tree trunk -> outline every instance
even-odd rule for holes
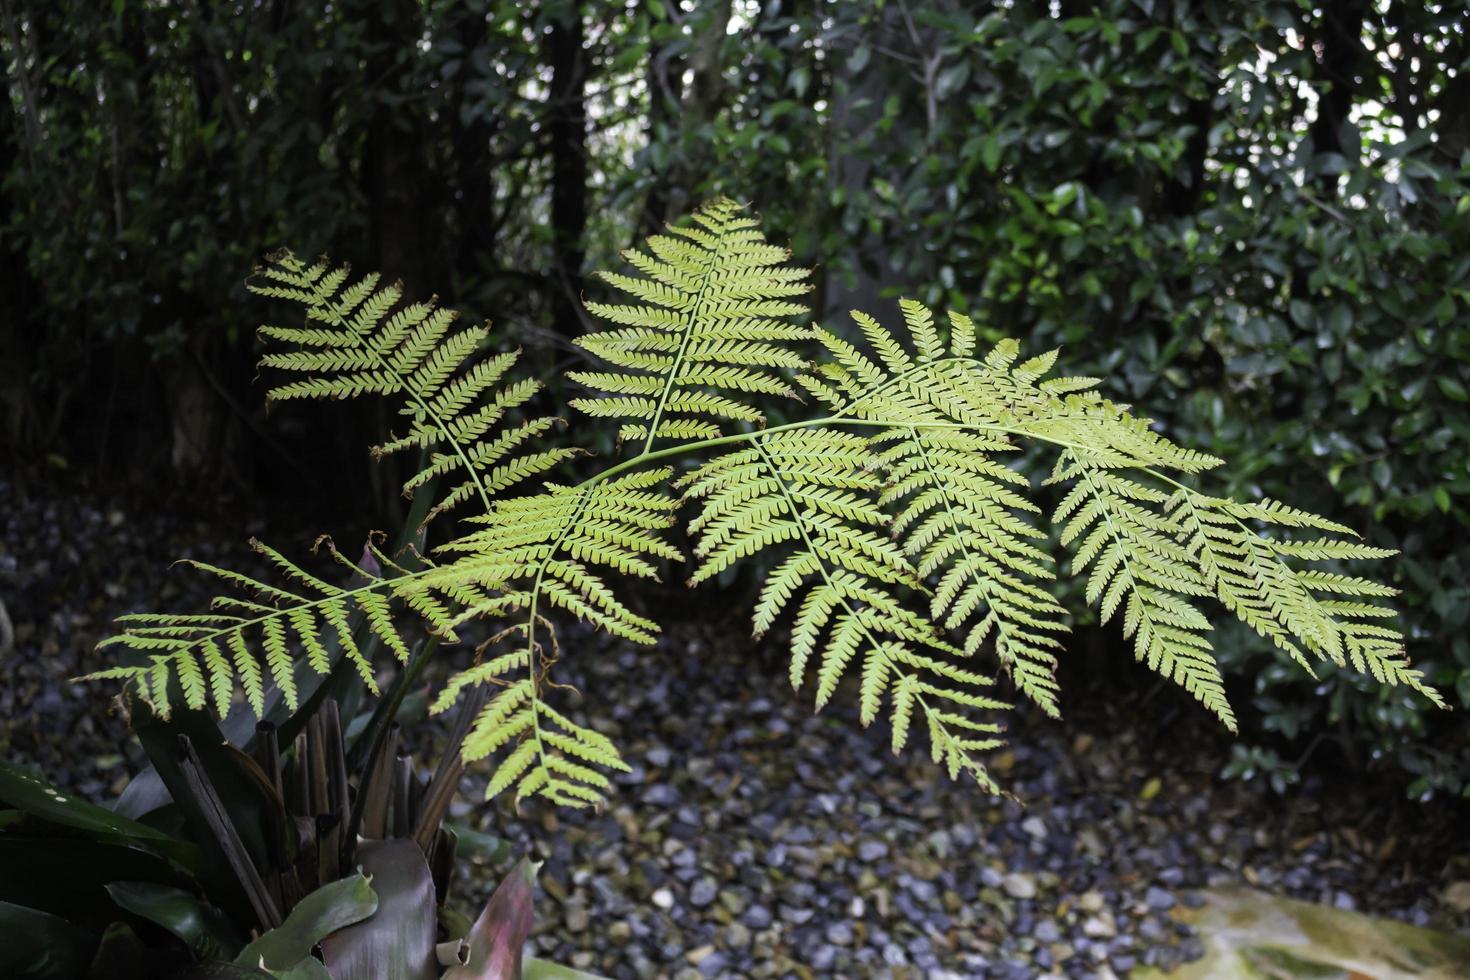
[[[362,164],[363,187],[369,219],[369,263],[389,280],[402,279],[413,296],[422,296],[431,276],[430,240],[424,222],[429,213],[429,174],[422,154],[426,141],[423,121],[416,101],[406,100],[399,104],[389,96],[402,93],[407,56],[420,37],[418,5],[412,0],[394,0],[386,5],[364,2],[354,8],[354,15],[367,23],[371,55],[366,59],[364,81],[368,91],[381,93],[371,108]],[[363,454],[371,497],[392,522],[401,522],[403,516],[398,465],[373,465]],[[391,425],[385,401],[375,399],[364,444],[383,441]]]
[[[1340,0],[1324,5],[1314,42],[1320,72],[1315,85],[1318,94],[1317,115],[1309,131],[1316,154],[1344,152],[1339,129],[1348,118],[1358,84],[1356,75],[1369,61],[1362,43],[1363,24],[1367,6],[1365,0]],[[1336,196],[1337,175],[1324,175],[1317,182],[1319,192],[1329,199]]]
[[[649,146],[677,142],[676,130],[683,93],[683,61],[675,56],[668,46],[652,41],[652,25],[658,18],[649,13],[647,20],[650,41],[646,78],[648,93],[648,113],[645,131],[646,142]],[[634,243],[660,231],[670,218],[667,182],[667,174],[655,174],[653,183],[646,196]],[[645,7],[665,7],[669,0],[646,0]]]
[[[457,87],[451,126],[456,195],[449,209],[459,233],[459,246],[455,251],[454,261],[459,278],[472,290],[490,274],[494,264],[494,177],[490,148],[494,133],[493,121],[484,111],[476,111],[466,120],[465,92],[476,76],[472,74],[476,53],[487,47],[487,16],[481,4],[472,3],[458,15],[455,31],[461,46],[461,67],[454,80]]]
[[[553,23],[545,39],[545,58],[552,71],[548,105],[548,128],[552,158],[551,215],[553,229],[555,286],[557,293],[555,330],[565,338],[577,337],[581,332],[579,306],[582,287],[581,272],[585,256],[584,238],[587,221],[587,194],[586,105],[587,57],[584,47],[584,26],[580,10],[575,4]]]

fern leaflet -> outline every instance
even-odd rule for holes
[[[805,359],[790,348],[790,342],[808,339],[811,331],[790,322],[808,309],[787,299],[809,291],[808,270],[788,266],[789,250],[764,242],[754,218],[744,215],[735,203],[722,198],[695,212],[691,224],[648,238],[649,252],[628,249],[623,256],[642,277],[604,272],[603,279],[640,302],[629,306],[588,302],[587,310],[617,326],[579,338],[577,344],[621,371],[572,372],[568,376],[603,395],[573,400],[571,405],[594,417],[628,420],[618,429],[619,440],[642,440],[645,454],[657,439],[691,440],[717,437],[728,421],[763,422],[764,416],[738,396],[745,393],[795,397],[795,390],[780,372],[805,367]]]
[[[531,378],[497,387],[518,356],[506,352],[465,366],[481,347],[489,331],[484,326],[453,330],[459,314],[426,301],[401,305],[403,286],[396,283],[379,288],[380,277],[376,272],[348,285],[350,269],[320,260],[308,267],[289,252],[280,252],[257,271],[258,280],[248,287],[257,294],[304,304],[307,319],[327,326],[299,328],[261,326],[262,337],[293,345],[292,349],[263,356],[261,366],[309,375],[268,390],[267,399],[346,398],[364,394],[403,395],[408,432],[372,449],[376,458],[410,449],[429,450],[429,463],[403,485],[409,495],[436,479],[458,473],[458,482],[439,498],[428,519],[475,496],[487,510],[494,495],[523,480],[546,472],[575,455],[572,448],[532,449],[555,425],[556,419],[534,418],[506,427],[491,437],[509,411],[524,406],[543,386]]]

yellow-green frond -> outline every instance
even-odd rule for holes
[[[517,482],[545,473],[574,456],[575,450],[536,445],[555,420],[535,419],[508,425],[506,414],[524,406],[543,386],[532,379],[502,384],[518,356],[513,351],[480,358],[489,330],[485,326],[456,329],[458,313],[438,307],[435,300],[404,304],[401,284],[380,287],[381,277],[374,273],[349,284],[349,269],[321,259],[308,267],[289,252],[280,252],[259,269],[249,288],[259,294],[304,304],[306,319],[325,326],[304,328],[261,327],[261,336],[289,347],[263,356],[261,366],[305,376],[269,389],[267,399],[344,398],[373,394],[401,397],[402,433],[371,450],[376,458],[405,451],[427,452],[427,464],[404,484],[407,495],[438,479],[445,484],[429,517],[453,508],[474,497],[486,508],[494,495]]]
[[[307,671],[325,675],[333,668],[329,642],[355,667],[369,689],[377,693],[374,664],[355,638],[361,631],[403,661],[409,656],[408,625],[398,623],[394,604],[407,605],[426,630],[443,632],[449,621],[443,584],[428,575],[383,576],[369,573],[331,549],[331,554],[349,570],[353,582],[337,587],[300,567],[274,549],[252,539],[251,546],[276,567],[292,589],[270,584],[233,571],[197,561],[185,562],[233,587],[213,600],[211,612],[200,614],[133,613],[117,619],[120,632],[98,645],[132,651],[137,663],[88,675],[87,679],[113,678],[129,681],[154,710],[166,717],[178,698],[190,708],[212,707],[222,716],[228,711],[237,687],[258,717],[264,714],[272,686],[290,707],[296,707],[299,678]],[[499,584],[497,575],[483,574],[480,582],[493,588]]]
[[[624,420],[619,438],[641,440],[645,451],[658,439],[681,441],[718,436],[729,422],[761,423],[765,418],[746,396],[797,394],[784,373],[807,366],[804,358],[790,344],[810,338],[810,330],[792,322],[808,309],[791,299],[809,291],[808,270],[788,266],[789,250],[766,243],[758,229],[758,221],[729,200],[719,199],[696,211],[689,227],[674,227],[647,240],[647,251],[632,249],[623,254],[639,275],[603,274],[606,281],[638,302],[628,305],[587,302],[588,311],[611,324],[612,328],[580,338],[576,343],[617,370],[572,372],[569,376],[599,395],[572,401],[573,406],[594,417]]]
[[[787,610],[792,614],[791,683],[799,688],[811,663],[816,663],[818,708],[831,700],[845,676],[856,675],[861,722],[871,724],[888,704],[895,752],[906,743],[917,706],[931,721],[932,701],[948,696],[976,709],[1004,707],[972,689],[988,685],[989,678],[957,666],[962,653],[939,634],[932,622],[907,610],[906,595],[923,587],[911,561],[889,535],[879,458],[861,433],[834,427],[783,431],[753,437],[745,447],[715,457],[680,480],[686,499],[698,502],[701,511],[691,522],[699,565],[690,581],[698,583],[757,553],[780,549],[786,554],[766,579],[754,612],[754,631],[761,635]],[[944,752],[964,760],[958,767],[991,785],[974,754],[982,745],[950,740]]]

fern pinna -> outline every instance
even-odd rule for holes
[[[604,277],[631,301],[586,304],[608,326],[578,340],[602,365],[570,375],[589,390],[571,405],[592,419],[612,419],[634,452],[575,483],[521,489],[582,453],[548,441],[558,420],[519,415],[540,385],[507,379],[516,355],[484,351],[485,330],[464,328],[432,302],[403,304],[401,287],[281,253],[261,270],[252,290],[305,307],[304,326],[261,328],[262,338],[288,345],[262,362],[296,376],[269,391],[269,398],[384,396],[400,399],[404,430],[375,453],[418,450],[425,461],[404,490],[435,495],[430,516],[473,501],[477,506],[431,554],[389,554],[373,542],[368,568],[346,561],[351,585],[331,585],[261,545],[287,581],[278,586],[208,567],[237,589],[206,614],[127,616],[112,643],[133,649],[135,662],[94,675],[125,679],[160,711],[174,698],[224,711],[237,684],[258,713],[270,683],[290,702],[302,672],[328,670],[327,633],[372,685],[373,661],[352,639],[360,630],[403,662],[415,627],[448,639],[473,619],[501,625],[435,699],[438,712],[481,684],[494,687],[463,746],[466,758],[491,760],[488,795],[542,796],[564,805],[596,804],[610,788],[606,770],[624,768],[613,743],[555,708],[548,677],[559,657],[553,615],[575,618],[633,644],[656,643],[659,625],[634,613],[619,595],[624,579],[652,577],[688,557],[694,585],[759,554],[768,568],[753,615],[756,635],[789,621],[793,686],[813,676],[818,707],[854,674],[863,725],[886,716],[896,751],[921,729],[936,761],[995,790],[979,754],[1000,744],[1002,700],[988,656],[1018,695],[1057,715],[1056,665],[1065,648],[1069,617],[1050,587],[1063,572],[1084,578],[1086,599],[1132,640],[1137,656],[1235,729],[1210,639],[1209,605],[1221,606],[1309,670],[1325,661],[1442,699],[1407,662],[1387,605],[1392,588],[1339,570],[1337,563],[1391,554],[1359,543],[1348,528],[1274,501],[1238,502],[1194,487],[1221,460],[1171,443],[1142,418],[1096,392],[1096,378],[1052,376],[1057,351],[1023,359],[1013,339],[980,351],[974,322],[902,300],[900,331],[861,311],[843,333],[801,324],[807,279],[732,201],[718,200],[626,256],[634,272]],[[1054,505],[1047,514],[1017,459],[1026,446],[1050,455]],[[808,418],[768,426],[761,400],[805,393],[818,407]],[[695,553],[683,556],[667,533],[684,513]],[[1058,564],[1052,540],[1071,555]]]

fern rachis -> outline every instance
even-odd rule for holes
[[[1057,713],[1056,666],[1068,617],[1047,587],[1059,574],[1028,478],[1005,461],[1028,443],[1056,454],[1049,483],[1065,487],[1050,520],[1105,620],[1119,615],[1141,661],[1185,688],[1233,728],[1200,604],[1215,601],[1307,667],[1315,656],[1440,698],[1403,659],[1399,635],[1383,624],[1388,587],[1334,571],[1300,570],[1295,563],[1384,557],[1386,553],[1337,537],[1279,539],[1261,535],[1252,523],[1314,534],[1351,534],[1341,526],[1273,502],[1245,504],[1203,494],[1190,484],[1221,461],[1168,442],[1144,420],[1095,393],[1096,378],[1053,377],[1055,350],[1023,361],[1013,340],[978,354],[975,323],[951,312],[945,331],[922,304],[900,303],[907,341],[863,312],[852,317],[871,354],[829,331],[796,323],[806,279],[733,203],[719,201],[627,258],[638,274],[605,277],[636,302],[587,304],[612,326],[579,342],[607,366],[572,375],[594,394],[572,402],[588,418],[620,420],[618,435],[640,449],[574,485],[511,493],[515,486],[572,460],[579,450],[544,446],[558,419],[513,419],[540,385],[508,379],[515,354],[481,356],[482,330],[451,330],[455,318],[431,303],[400,305],[401,289],[279,256],[256,291],[305,304],[308,326],[263,328],[262,336],[296,348],[267,356],[266,365],[307,376],[272,390],[272,397],[348,397],[369,392],[402,397],[408,430],[377,449],[379,455],[418,448],[431,456],[404,488],[422,494],[443,479],[433,515],[476,499],[481,509],[420,568],[377,551],[384,574],[341,590],[270,551],[271,559],[305,594],[216,570],[252,598],[224,597],[218,616],[129,619],[117,641],[151,657],[147,664],[103,673],[133,680],[146,698],[164,704],[176,679],[187,705],[223,704],[237,675],[257,709],[267,676],[289,696],[295,641],[311,671],[327,668],[320,634],[329,627],[348,645],[353,614],[402,661],[408,650],[394,618],[401,607],[443,636],[478,617],[511,623],[437,697],[440,712],[471,686],[495,685],[464,746],[467,759],[496,758],[489,788],[571,805],[596,802],[609,786],[602,770],[623,766],[613,744],[555,709],[546,697],[557,652],[549,612],[569,615],[631,643],[654,643],[659,626],[633,613],[618,595],[618,580],[658,577],[660,563],[683,559],[664,534],[688,507],[697,583],[760,552],[778,557],[753,612],[757,635],[792,617],[791,681],[798,687],[813,664],[819,707],[855,672],[864,725],[887,710],[896,750],[906,743],[916,711],[924,720],[935,759],[994,788],[976,754],[998,744],[1000,726],[982,714],[1005,708],[974,661],[991,648],[1020,694]],[[790,398],[800,389],[827,410],[789,423],[765,427],[761,397]]]

